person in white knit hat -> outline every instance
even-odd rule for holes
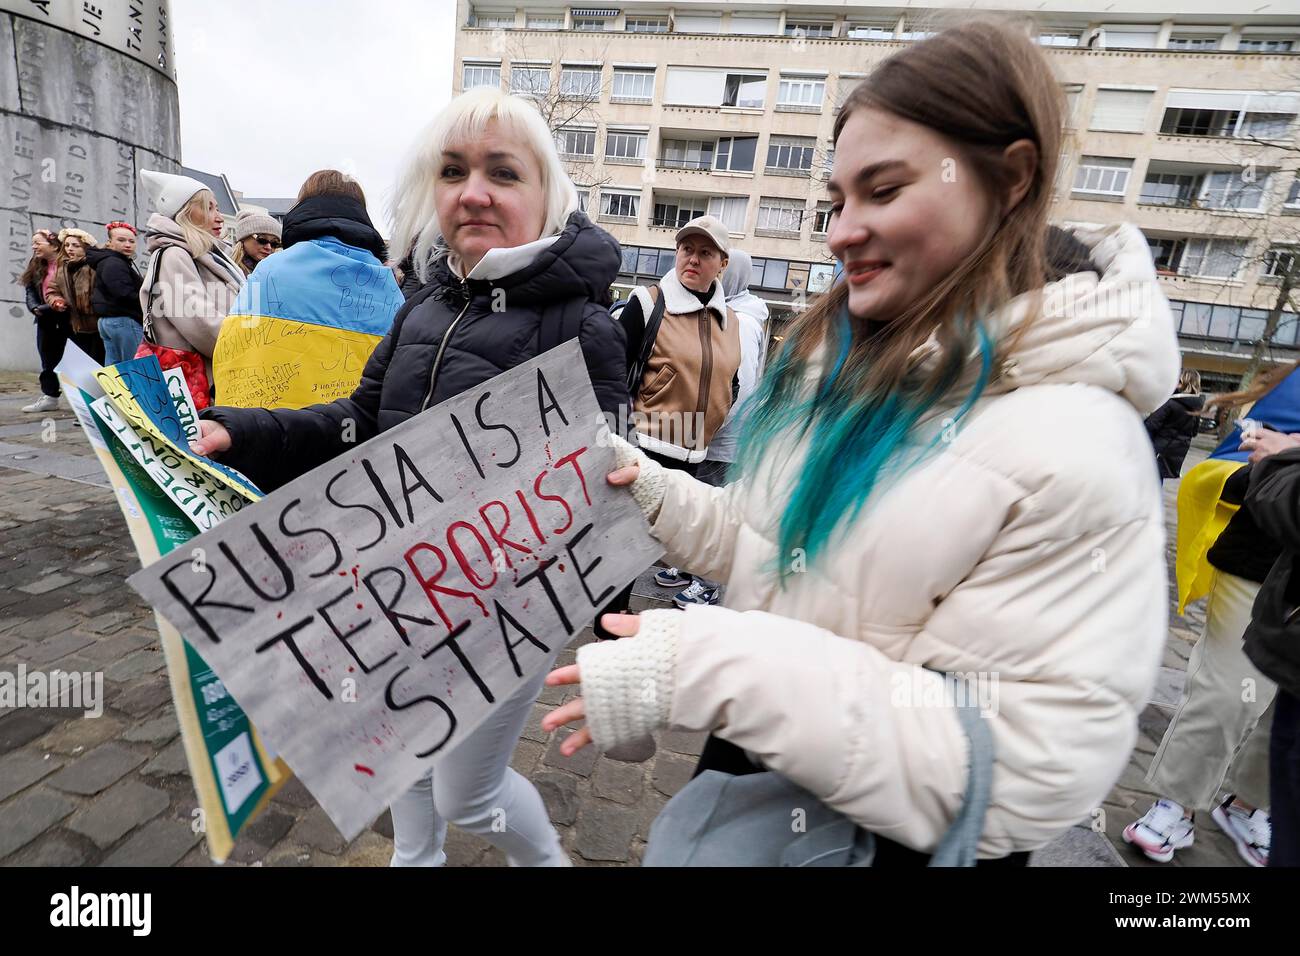
[[[233,259],[245,276],[250,274],[259,262],[280,249],[282,245],[282,225],[277,219],[267,213],[251,209],[241,209],[236,218],[234,229]]]
[[[147,222],[147,247],[151,256],[140,293],[146,339],[162,346],[197,353],[203,357],[209,386],[213,380],[211,358],[222,322],[244,281],[244,274],[225,254],[211,230],[219,215],[214,194],[201,182],[190,177],[143,169],[139,177],[155,210]]]

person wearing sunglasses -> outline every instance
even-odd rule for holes
[[[232,258],[247,277],[261,261],[282,247],[282,230],[280,222],[270,215],[245,208],[237,215],[234,231],[234,246]]]

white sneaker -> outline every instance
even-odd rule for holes
[[[32,403],[22,407],[22,412],[33,413],[38,413],[56,410],[59,408],[59,398],[54,396],[43,395],[38,399]]]
[[[1271,842],[1271,823],[1268,813],[1261,808],[1249,813],[1233,804],[1236,795],[1229,795],[1226,800],[1214,809],[1211,815],[1215,821],[1233,841],[1239,853],[1246,862],[1255,867],[1267,867]]]
[[[1194,841],[1194,822],[1184,816],[1184,808],[1172,800],[1160,799],[1149,809],[1145,815],[1124,829],[1122,836],[1126,842],[1136,846],[1150,859],[1157,862],[1170,862],[1176,850],[1191,846]]]

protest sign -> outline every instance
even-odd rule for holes
[[[210,856],[218,863],[228,858],[240,829],[255,818],[282,784],[291,776],[288,766],[268,752],[252,724],[224,690],[218,678],[166,620],[156,614],[175,709],[200,811],[191,823],[205,833]],[[107,402],[93,374],[100,368],[70,343],[59,369],[63,390],[112,486],[143,567],[170,552],[189,553],[181,547],[198,533],[195,517],[179,508],[149,469],[91,406]],[[180,418],[194,417],[193,404],[181,374],[179,387],[167,376]]]
[[[151,355],[95,370],[94,376],[100,388],[130,425],[142,435],[147,434],[168,446],[177,454],[188,459],[219,483],[235,490],[250,501],[258,500],[262,495],[255,486],[236,471],[190,451],[186,424],[182,420],[172,396],[172,389],[156,357]],[[188,427],[191,433],[195,424],[191,422]]]
[[[352,838],[535,673],[550,666],[559,650],[622,588],[662,552],[630,494],[604,481],[615,461],[578,344],[572,341],[414,417],[277,490],[193,540],[204,560],[164,558],[133,576],[129,583],[184,634],[346,837]]]

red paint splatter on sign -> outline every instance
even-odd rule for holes
[[[374,778],[375,774],[374,771],[370,768],[360,764],[354,764],[354,769],[358,772],[366,774]]]

